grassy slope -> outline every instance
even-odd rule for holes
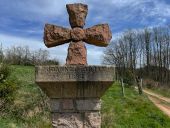
[[[102,98],[102,104],[103,102],[102,111],[102,128],[170,128],[170,119],[163,114],[144,96],[139,96],[133,89],[127,88],[125,89],[126,93],[126,97],[124,98],[121,97],[121,91],[117,83],[110,88]],[[42,98],[48,99],[40,92],[38,87],[34,83],[34,68],[32,67],[17,66],[13,66],[14,70],[12,75],[17,77],[21,80],[21,85],[17,93],[16,92],[15,104],[8,108],[8,114],[4,117],[0,116],[0,128],[50,128],[49,111],[47,107],[41,107],[46,104],[42,103]]]
[[[42,98],[46,98],[40,91],[37,85],[35,84],[34,83],[35,78],[34,68],[30,66],[12,66],[12,75],[11,77],[15,76],[16,77],[19,79],[20,83],[18,91],[16,92],[14,104],[7,108],[7,114],[5,115],[5,119],[4,117],[0,117],[0,128],[41,128],[45,127],[46,128],[50,128],[50,124],[48,108],[46,107],[42,107],[43,103],[42,102]]]

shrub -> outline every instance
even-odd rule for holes
[[[123,77],[123,79],[124,83],[130,86],[134,84],[134,78],[133,73],[129,70],[127,69],[124,74]]]
[[[13,95],[17,88],[17,85],[18,83],[16,78],[10,78],[10,75],[11,71],[9,66],[5,64],[1,64],[0,67],[0,99],[3,100],[7,101],[11,101],[15,98],[14,97]]]
[[[10,74],[10,70],[9,66],[5,64],[1,64],[0,67],[0,80],[1,84],[6,78],[7,80],[7,78]]]
[[[10,79],[11,80],[8,79],[6,80],[4,80],[4,81],[0,83],[0,97],[1,99],[5,99],[7,101],[12,101],[14,99],[14,95],[13,95],[17,88],[17,85],[15,81]]]

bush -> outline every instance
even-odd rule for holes
[[[1,99],[5,99],[7,101],[12,101],[14,99],[14,95],[13,95],[17,88],[17,85],[15,81],[13,80],[6,80],[1,83],[0,84],[0,97]]]
[[[7,101],[11,101],[15,98],[14,97],[13,95],[17,88],[17,85],[18,83],[16,78],[10,78],[10,75],[11,71],[9,66],[5,64],[1,64],[0,67],[0,99],[3,100]]]
[[[58,60],[52,59],[51,60],[47,60],[41,65],[59,65],[60,64]]]
[[[1,64],[0,67],[0,83],[2,83],[6,78],[7,80],[7,78],[10,74],[10,70],[9,66],[5,64]]]
[[[123,79],[124,83],[130,86],[134,84],[134,78],[133,73],[129,70],[127,69],[124,74]]]

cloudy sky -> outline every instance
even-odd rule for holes
[[[110,25],[114,39],[118,34],[128,29],[140,29],[145,27],[152,26],[164,25],[169,24],[170,20],[170,0],[101,0],[103,1],[97,0],[0,0],[0,41],[3,45],[3,47],[9,47],[15,45],[21,45],[23,46],[28,45],[32,49],[37,49],[42,48],[48,50],[53,58],[58,58],[64,64],[67,52],[68,44],[49,49],[45,47],[42,39],[43,35],[43,28],[45,23],[50,23],[63,26],[65,27],[69,27],[68,15],[66,10],[65,5],[69,3],[76,3],[76,2],[88,4],[89,12],[86,21],[86,27],[90,27],[99,23],[107,23]],[[104,48],[100,48],[95,46],[89,45],[86,44],[87,48],[88,56],[88,63],[97,65],[101,63],[101,59]]]

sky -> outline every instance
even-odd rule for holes
[[[0,0],[0,43],[2,43],[5,48],[12,46],[23,46],[27,45],[31,49],[35,50],[41,48],[48,50],[52,58],[56,58],[64,65],[67,54],[68,43],[66,44],[51,48],[46,48],[43,42],[43,31],[45,23],[48,23],[70,28],[67,11],[65,5],[71,3],[83,3],[88,5],[88,15],[87,15],[85,28],[101,23],[108,23],[111,29],[112,33],[112,39],[114,39],[120,35],[124,31],[128,29],[141,29],[145,27],[149,27],[169,24],[170,20],[170,0],[101,0],[103,1],[95,0]],[[106,48],[86,44],[87,50],[87,57],[89,65],[101,65],[103,52]]]

